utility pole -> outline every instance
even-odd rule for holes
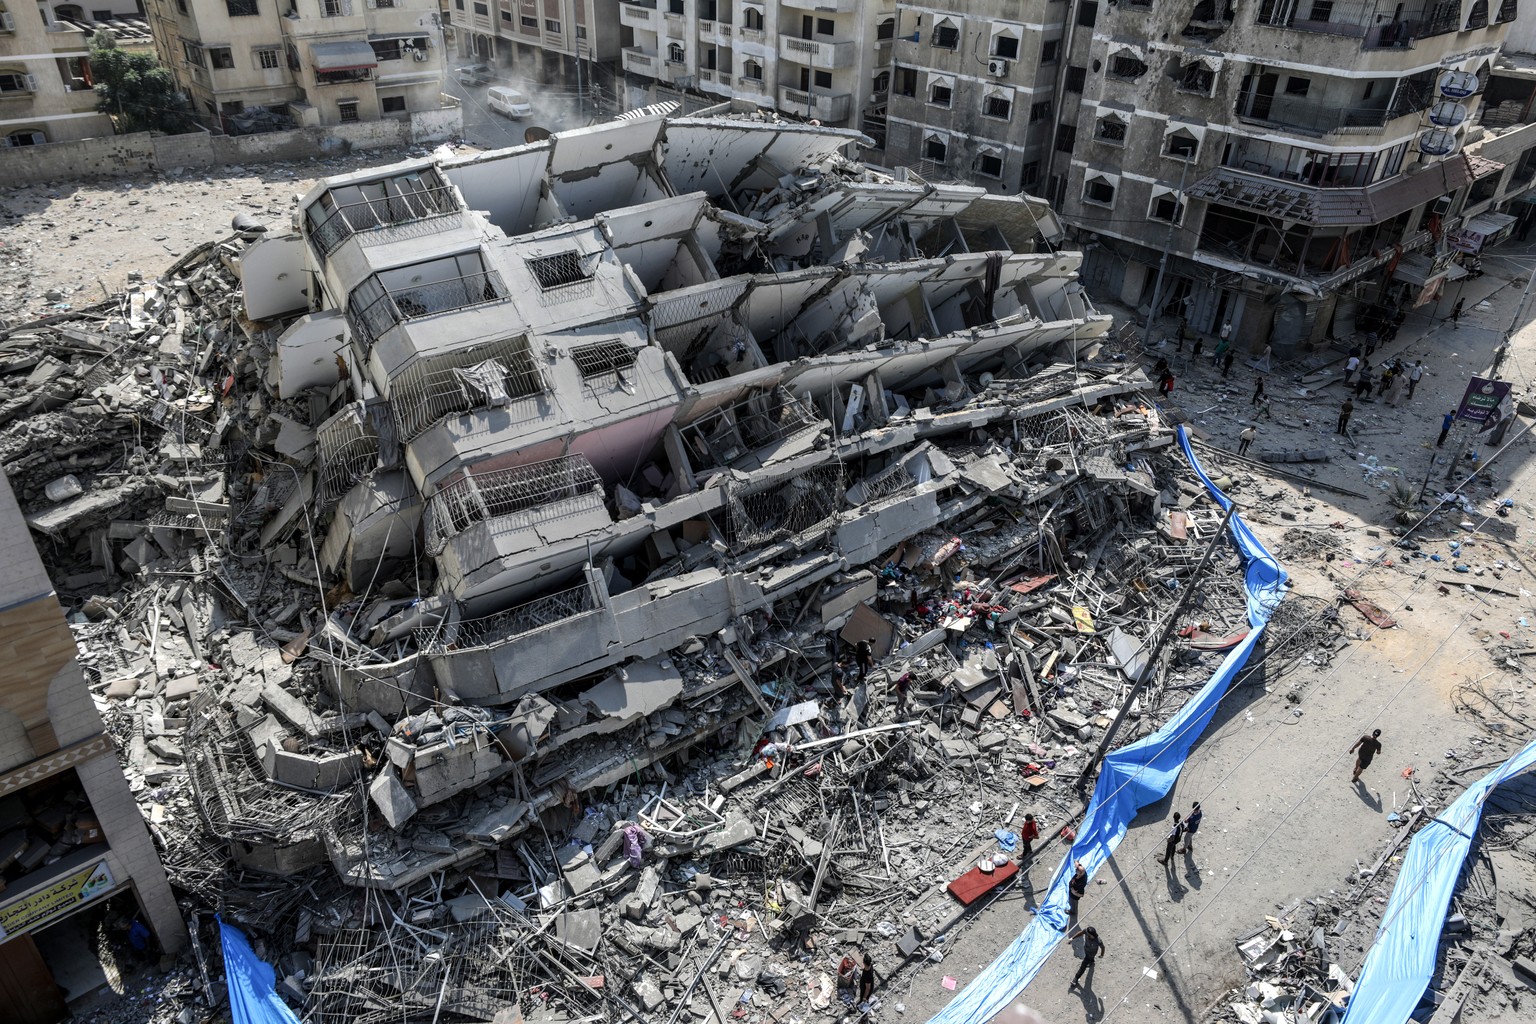
[[[1176,197],[1176,220],[1170,220],[1163,250],[1154,287],[1153,297],[1142,339],[1142,349],[1146,349],[1149,342],[1154,320],[1157,315],[1162,299],[1163,284],[1170,251],[1173,246],[1175,231],[1182,221],[1184,206],[1184,194],[1188,168],[1194,157],[1184,161],[1178,191]]]
[[[1236,503],[1230,501],[1219,526],[1190,578],[1184,585],[1178,600],[1165,622],[1151,650],[1146,669],[1136,679],[1096,750],[1085,766],[1077,781],[1078,791],[1086,789],[1087,783],[1109,749],[1135,701],[1144,690],[1148,682],[1156,673],[1156,666],[1165,646],[1217,547],[1225,537],[1228,525],[1236,510]]]

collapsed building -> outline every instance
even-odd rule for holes
[[[1086,300],[1050,210],[1035,200],[871,171],[851,159],[858,133],[719,112],[680,118],[659,107],[505,151],[415,160],[327,180],[298,201],[292,233],[241,222],[240,237],[204,247],[117,304],[11,332],[8,347],[39,350],[0,430],[0,453],[71,617],[83,659],[172,879],[196,907],[261,934],[290,999],[316,1021],[626,1017],[723,1018],[705,970],[747,985],[755,1019],[798,1000],[838,1008],[825,972],[794,976],[745,947],[759,941],[811,950],[827,928],[883,942],[882,957],[924,956],[950,910],[915,916],[924,872],[947,874],[962,840],[1015,826],[1021,798],[1066,822],[1071,781],[1132,685],[1162,671],[1153,628],[1216,536],[1220,514],[1178,457],[1140,371],[1096,353],[1113,325]],[[1188,675],[1245,630],[1240,568],[1231,552],[1213,560],[1178,668]],[[888,843],[881,816],[957,829]],[[1150,722],[1182,698],[1154,684],[1135,707]],[[1010,812],[965,811],[983,775]]]

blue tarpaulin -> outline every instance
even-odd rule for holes
[[[258,958],[240,929],[224,924],[220,918],[219,923],[231,1017],[233,1024],[299,1024],[297,1017],[275,992],[275,973],[272,967]]]
[[[1433,975],[1441,931],[1466,856],[1478,828],[1484,802],[1491,791],[1502,782],[1536,764],[1536,741],[1531,742],[1497,769],[1469,787],[1458,799],[1417,832],[1410,844],[1375,939],[1364,962],[1344,1018],[1344,1024],[1404,1024],[1417,1007]]]
[[[1105,756],[1092,798],[1076,836],[1070,855],[1060,863],[1034,918],[1022,933],[933,1019],[929,1024],[983,1024],[1005,1009],[1033,979],[1062,938],[1067,921],[1067,887],[1075,862],[1082,861],[1090,877],[1107,862],[1139,810],[1167,795],[1194,744],[1205,728],[1231,683],[1247,661],[1273,611],[1283,596],[1287,574],[1236,514],[1229,523],[1231,539],[1245,561],[1245,583],[1251,632],[1227,656],[1207,684],[1156,732]],[[1182,426],[1176,432],[1186,458],[1224,510],[1231,504],[1200,468]]]

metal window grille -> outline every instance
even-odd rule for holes
[[[1475,0],[1470,10],[1466,27],[1469,30],[1482,28],[1488,25],[1488,5],[1487,0]]]
[[[1502,0],[1496,18],[1496,23],[1504,23],[1516,20],[1518,13],[1518,0]]]
[[[626,369],[634,365],[637,359],[637,351],[620,341],[612,340],[573,347],[570,353],[582,377],[589,380],[596,377]]]
[[[915,486],[915,481],[904,465],[898,464],[865,484],[864,489],[864,504],[874,504],[894,494],[908,490]]]
[[[1110,64],[1110,74],[1116,77],[1132,79],[1138,78],[1145,73],[1148,69],[1145,63],[1133,56],[1123,54],[1113,57]]]
[[[682,428],[683,438],[699,461],[698,472],[729,465],[747,453],[785,439],[799,432],[817,428],[823,421],[785,389],[781,387],[748,398],[717,410]]]
[[[259,8],[257,0],[226,0],[226,8],[229,17],[254,16],[259,15]]]
[[[543,291],[549,290],[583,282],[589,280],[591,275],[583,266],[582,256],[576,251],[572,250],[547,256],[527,259],[525,263]]]
[[[1103,118],[1098,123],[1097,138],[1104,141],[1123,142],[1126,136],[1126,125],[1117,119],[1111,118]]]
[[[321,469],[321,485],[319,498],[322,511],[329,509],[357,483],[380,467],[380,436],[372,423],[362,415],[360,409],[355,409],[352,415],[339,414],[321,425],[316,431],[317,454]]]
[[[518,637],[565,621],[575,616],[600,610],[601,604],[590,583],[584,582],[578,586],[553,594],[543,596],[498,613],[475,619],[452,623],[445,627],[424,627],[415,631],[418,645],[425,654],[441,654],[494,647]]]
[[[733,554],[769,544],[788,536],[822,531],[830,527],[840,506],[844,489],[841,463],[834,460],[791,479],[751,489],[728,489],[726,507],[726,528],[722,531]]]
[[[400,323],[427,316],[507,299],[510,294],[497,271],[487,269],[476,273],[390,290],[374,274],[353,290],[348,299],[348,319],[361,340],[370,346],[385,332]]]
[[[528,521],[542,521],[603,505],[603,481],[585,456],[577,454],[522,466],[476,474],[466,474],[441,488],[429,499],[425,529],[427,552],[432,555],[440,553],[449,538],[478,523],[525,513]]]
[[[546,391],[545,379],[534,362],[527,338],[520,336],[413,362],[391,382],[390,397],[402,441],[410,441],[444,416],[465,413],[484,406],[485,398],[456,371],[471,370],[491,363],[499,367],[501,391],[510,402]]]

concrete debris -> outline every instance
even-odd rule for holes
[[[1122,741],[1165,721],[1220,660],[1219,640],[1246,628],[1240,564],[1225,546],[1194,576],[1222,518],[1178,454],[1141,371],[1094,356],[1111,319],[1093,311],[1074,279],[1079,256],[961,227],[1037,201],[876,173],[843,157],[856,133],[753,117],[671,117],[653,112],[498,153],[409,162],[325,181],[299,203],[303,246],[260,232],[200,247],[108,308],[10,330],[0,342],[0,457],[41,544],[129,778],[184,900],[253,934],[310,1021],[672,1018],[765,1021],[843,1012],[829,980],[848,945],[869,951],[881,976],[931,954],[966,909],[948,885],[1012,843],[1027,811],[1051,837],[1082,813],[1075,780],[1136,677],[1148,677]],[[1186,638],[1149,650],[1159,619],[1185,586],[1201,588]],[[13,841],[19,857],[49,837]]]

